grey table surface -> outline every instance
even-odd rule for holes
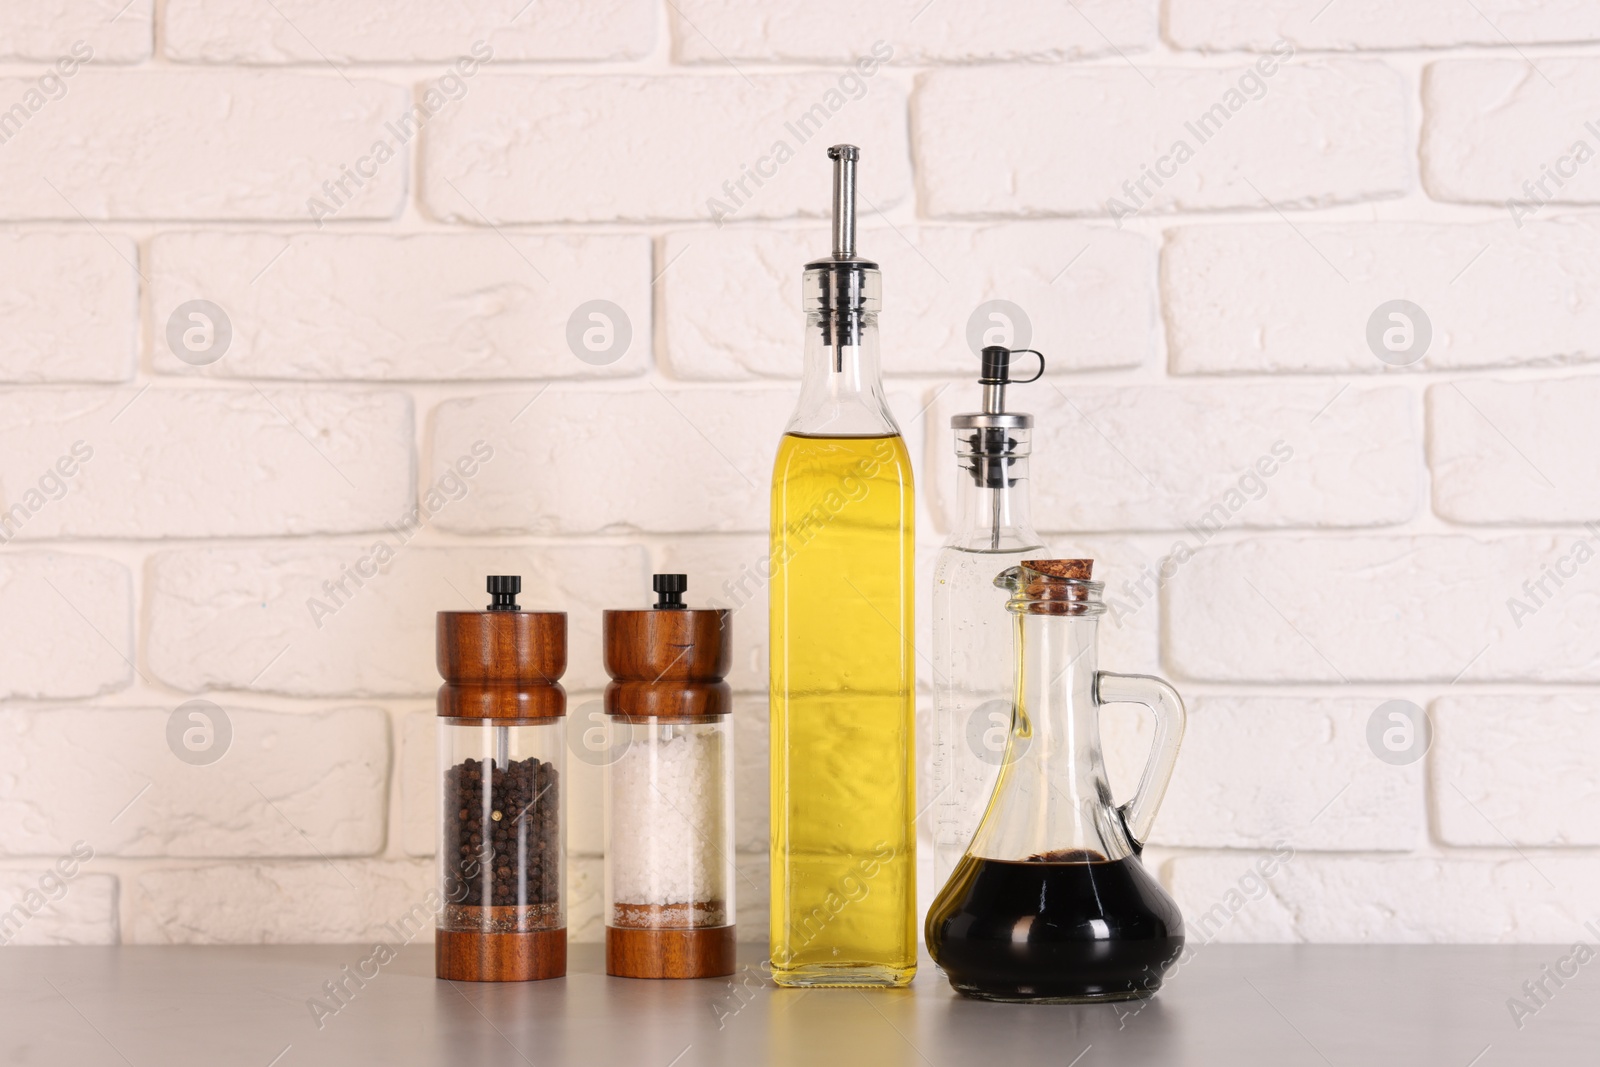
[[[693,1067],[698,1064],[800,1063],[893,1065],[1034,1063],[1094,1067],[1101,1064],[1226,1065],[1468,1065],[1600,1063],[1600,961],[1590,961],[1517,1022],[1506,1004],[1514,996],[1533,1006],[1523,988],[1570,951],[1558,946],[1205,946],[1152,1001],[1120,1006],[997,1005],[960,999],[926,958],[912,987],[899,991],[782,990],[764,979],[760,946],[743,946],[734,979],[657,982],[607,978],[598,946],[573,946],[568,978],[520,985],[445,984],[432,978],[432,945],[409,945],[338,1007],[323,986],[356,969],[372,949],[355,946],[20,948],[0,949],[0,1044],[7,1064],[295,1067],[304,1064],[564,1064]],[[314,997],[339,1011],[313,1010]]]

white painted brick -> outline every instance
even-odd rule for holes
[[[734,713],[734,787],[735,847],[739,851],[762,852],[769,846],[770,800],[769,702],[765,692],[758,696],[740,696],[736,698]],[[739,894],[748,895],[753,889],[747,882],[736,887]]]
[[[177,61],[219,63],[417,62],[483,54],[486,47],[493,63],[538,60],[624,60],[645,56],[654,44],[656,11],[647,0],[598,0],[580,5],[527,4],[527,0],[469,0],[442,6],[429,0],[394,0],[379,7],[359,4],[326,5],[310,0],[279,0],[264,6],[245,0],[170,0],[164,13],[165,53]]]
[[[155,366],[168,373],[194,373],[166,344],[164,326],[179,305],[200,297],[220,305],[230,318],[233,336],[228,351],[208,372],[227,377],[306,379],[475,379],[597,377],[638,374],[648,364],[651,339],[651,247],[645,236],[432,234],[403,237],[345,234],[252,234],[186,233],[158,236],[151,245]],[[599,298],[618,304],[629,317],[633,340],[618,361],[601,366],[579,359],[567,344],[567,323],[582,304]]]
[[[1600,12],[1582,0],[1544,0],[1533,5],[1522,0],[1478,0],[1462,5],[1421,2],[1397,3],[1392,0],[1340,0],[1312,13],[1295,0],[1170,0],[1166,12],[1166,37],[1177,47],[1207,51],[1264,50],[1282,39],[1303,50],[1412,49],[1474,45],[1496,47],[1517,44],[1591,41],[1600,36]]]
[[[497,457],[475,481],[471,495],[438,517],[440,527],[462,532],[588,533],[610,531],[716,532],[766,529],[773,457],[796,398],[790,392],[718,389],[599,392],[552,386],[541,394],[520,391],[444,402],[434,410],[432,470],[468,449],[473,439],[488,435],[494,439]]]
[[[0,945],[106,945],[118,943],[117,880],[113,875],[85,872],[83,865],[65,854],[60,859],[70,866],[0,871]],[[75,870],[74,876],[63,880],[61,871]]]
[[[1442,516],[1460,522],[1592,522],[1600,520],[1600,479],[1596,478],[1595,455],[1600,449],[1600,426],[1594,415],[1600,408],[1600,376],[1518,382],[1465,380],[1432,387],[1428,390],[1429,459],[1433,474],[1434,509]]]
[[[825,217],[830,209],[831,167],[825,148],[844,141],[864,146],[859,179],[863,203],[885,209],[904,199],[910,187],[904,91],[881,74],[865,82],[860,100],[839,93],[839,74],[740,75],[726,74],[663,77],[482,75],[459,105],[430,123],[425,137],[421,187],[426,207],[441,219],[463,223],[643,220],[706,220],[725,215],[708,202],[720,199],[738,220],[805,215]],[[744,167],[771,170],[779,142],[793,154],[760,188],[747,180],[744,196],[722,188],[741,179]],[[828,111],[831,92],[840,104],[818,128],[800,129],[797,122],[814,106]]]
[[[1600,59],[1539,56],[1533,69],[1522,59],[1451,60],[1430,64],[1423,80],[1424,119],[1420,149],[1423,183],[1434,199],[1505,205],[1511,218],[1509,199],[1522,200],[1521,222],[1539,210],[1539,202],[1600,203],[1600,166],[1594,162],[1600,132],[1585,125],[1596,119],[1591,103],[1600,93]],[[1569,175],[1547,180],[1543,189],[1524,185],[1544,179],[1547,168],[1568,170]],[[1563,161],[1581,141],[1587,146],[1588,162]]]
[[[197,767],[181,761],[168,746],[167,731],[172,708],[11,709],[0,714],[0,778],[9,784],[0,806],[0,852],[16,855],[61,854],[81,838],[102,855],[211,857],[357,855],[379,852],[384,845],[389,754],[387,715],[378,708],[349,708],[309,714],[258,711],[222,703],[233,733],[224,755],[215,763]],[[92,788],[62,789],[69,782],[94,783]]]
[[[758,850],[738,853],[735,858],[737,875],[735,903],[739,940],[760,942],[766,939],[769,928],[770,855],[766,847]]]
[[[93,51],[92,63],[133,63],[149,58],[152,53],[154,0],[32,0],[26,3],[8,4],[0,15],[0,59],[51,62],[69,54],[80,40]]]
[[[416,942],[430,942],[436,919],[428,903],[437,883],[435,865],[427,861],[351,860],[309,861],[266,863],[220,863],[143,868],[129,879],[127,942],[135,944],[270,944],[387,943],[396,948],[405,938],[396,934],[396,923],[421,928]]]
[[[121,381],[131,377],[136,351],[139,318],[136,244],[126,237],[85,233],[0,234],[0,313],[7,325],[0,343],[0,380],[19,382],[64,381]]]
[[[35,509],[22,523],[18,537],[192,537],[369,530],[399,519],[414,500],[411,403],[404,393],[329,389],[315,390],[249,387],[225,390],[162,389],[140,388],[0,391],[0,485],[8,489],[8,506],[19,499],[78,444],[93,452],[66,481],[66,494]]]
[[[885,298],[880,324],[884,373],[977,377],[977,357],[967,340],[968,323],[982,303],[999,298],[1018,305],[1028,317],[1028,335],[995,336],[990,342],[1042,349],[1055,371],[1139,366],[1154,350],[1155,298],[1154,246],[1140,235],[1061,221],[973,227],[937,226],[863,230],[857,247],[883,267]],[[670,234],[663,249],[667,362],[674,376],[692,379],[798,378],[802,372],[800,282],[803,265],[829,249],[829,235],[821,229],[771,230],[735,227]]]
[[[399,749],[396,767],[401,814],[401,846],[409,857],[435,856],[440,814],[437,761],[437,741],[438,717],[431,709],[409,713],[396,718]]]
[[[1178,858],[1169,865],[1171,885],[1191,931],[1213,907],[1221,906],[1211,926],[1219,940],[1241,942],[1570,943],[1593,917],[1593,901],[1600,890],[1600,859],[1533,856],[1525,860],[1509,853],[1507,859],[1351,858],[1299,854],[1280,867],[1259,889],[1259,878],[1240,884],[1259,857],[1239,856]],[[1236,889],[1248,903],[1231,909],[1227,897]]]
[[[1183,529],[1200,524],[1205,515],[1227,527],[1264,527],[1307,524],[1339,526],[1398,523],[1413,515],[1419,494],[1416,469],[1420,443],[1410,395],[1397,388],[1347,389],[1330,405],[1340,387],[1330,385],[1077,387],[1048,377],[1038,386],[1013,390],[1009,402],[1036,415],[1031,473],[1035,525],[1044,530]],[[980,410],[977,385],[948,389],[935,404],[929,426],[944,427],[955,412]],[[933,479],[947,499],[955,478],[953,450],[948,446],[934,450]],[[1273,475],[1263,479],[1254,464],[1265,455]],[[1280,462],[1270,451],[1279,443],[1293,454]]]
[[[981,5],[956,5],[929,12],[926,0],[903,0],[862,6],[845,0],[785,0],[760,6],[727,4],[711,0],[678,0],[673,4],[675,52],[680,61],[713,64],[731,61],[848,62],[891,48],[893,62],[945,62],[1014,60],[1059,61],[1143,50],[1155,46],[1157,33],[1156,4],[1149,1],[1083,0],[1067,12],[1045,0],[1018,0],[999,10]]]
[[[1526,596],[1520,585],[1571,548],[1572,537],[1524,536],[1485,541],[1459,536],[1257,539],[1204,549],[1182,567],[1166,589],[1167,655],[1173,670],[1197,679],[1271,682],[1535,680],[1541,682],[1600,680],[1600,661],[1591,638],[1600,622],[1600,568],[1582,569],[1529,617],[1514,617],[1507,598]]]
[[[87,556],[8,550],[0,554],[0,698],[60,699],[91,696],[125,687],[133,677],[132,588],[128,569],[115,561]]]
[[[1425,841],[1426,821],[1421,763],[1396,767],[1374,757],[1366,742],[1367,719],[1380,701],[1356,697],[1210,696],[1190,701],[1187,730],[1173,780],[1156,822],[1152,842],[1169,847],[1271,849],[1283,843],[1294,849],[1410,851]],[[1148,750],[1151,730],[1143,728],[1131,743],[1140,762]]]
[[[331,73],[273,73],[156,70],[122,73],[84,69],[65,82],[68,92],[31,115],[0,152],[0,218],[93,219],[312,219],[307,200],[323,196],[322,183],[341,178],[341,166],[355,167],[379,139],[392,139],[383,123],[407,115],[410,104],[405,88],[366,79],[348,81]],[[406,188],[405,148],[351,194],[337,218],[388,218],[400,211]],[[23,96],[33,83],[23,78],[0,78],[0,109]]]
[[[1111,215],[1113,197],[1128,207],[1157,212],[1239,208],[1302,207],[1403,195],[1409,183],[1406,89],[1396,72],[1372,62],[1295,59],[1264,80],[1253,66],[1210,70],[1108,66],[1083,71],[1049,66],[940,71],[921,76],[913,104],[913,122],[918,132],[920,202],[927,213],[938,216],[1042,215]],[[1266,86],[1231,99],[1242,103],[1203,141],[1186,127],[1237,91],[1241,77]],[[1174,169],[1162,162],[1181,140],[1193,154],[1159,188],[1147,180],[1144,194],[1124,190],[1147,166]]]
[[[620,545],[540,547],[490,546],[431,548],[409,546],[392,530],[381,536],[394,557],[358,586],[344,572],[375,566],[375,541],[327,547],[288,546],[186,549],[157,554],[151,563],[146,653],[152,674],[184,692],[212,688],[280,692],[298,696],[363,695],[432,695],[441,683],[435,667],[435,611],[479,609],[488,601],[482,585],[487,574],[521,574],[524,608],[568,611],[569,663],[563,682],[571,691],[604,686],[600,652],[600,609],[638,602],[649,581],[644,550]],[[344,579],[347,592],[336,600],[322,586]]]
[[[604,874],[603,860],[597,857],[578,857],[568,856],[566,881],[567,886],[566,917],[569,943],[603,943],[605,937]]]
[[[1512,239],[1503,222],[1474,225],[1363,223],[1183,227],[1173,232],[1162,256],[1171,368],[1178,373],[1213,374],[1276,372],[1381,372],[1388,366],[1376,357],[1367,339],[1367,324],[1380,305],[1402,297],[1422,307],[1433,335],[1418,368],[1438,369],[1592,361],[1600,357],[1600,308],[1586,297],[1600,281],[1600,227],[1587,218],[1529,224]]]
[[[1522,846],[1600,846],[1600,795],[1595,786],[1594,759],[1600,748],[1600,701],[1588,694],[1546,696],[1518,694],[1510,695],[1444,697],[1434,703],[1431,710],[1435,731],[1431,759],[1431,773],[1438,814],[1440,840],[1451,845],[1503,848],[1509,842]]]

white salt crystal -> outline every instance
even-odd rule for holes
[[[606,863],[614,916],[623,912],[626,905],[701,905],[683,910],[698,925],[724,925],[730,902],[725,853],[727,828],[724,789],[727,734],[713,727],[679,724],[636,730],[633,741],[609,768],[611,808]],[[671,925],[687,925],[680,919]]]

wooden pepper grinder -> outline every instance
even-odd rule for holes
[[[566,613],[523,611],[515,601],[521,587],[519,576],[489,576],[486,586],[493,599],[484,611],[440,611],[437,616],[437,668],[445,680],[437,695],[439,765],[443,783],[439,859],[441,907],[436,934],[436,977],[470,981],[524,981],[565,976],[567,947],[563,895],[565,828],[562,788],[566,695],[559,681],[568,660]]]
[[[649,610],[609,610],[604,613],[605,666],[612,679],[604,694],[611,760],[606,767],[606,973],[631,978],[700,978],[733,974],[735,963],[731,689],[724,679],[731,665],[731,612],[725,609],[689,609],[683,603],[686,575],[658,573],[652,580],[659,600]]]

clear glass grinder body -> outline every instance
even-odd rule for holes
[[[976,830],[994,786],[1011,723],[1013,688],[1011,619],[1003,609],[1008,595],[994,584],[995,575],[1027,558],[1047,555],[1042,538],[1031,528],[1028,472],[1033,416],[1006,410],[1005,388],[1012,380],[1013,353],[1002,347],[989,347],[982,352],[983,411],[956,415],[951,420],[957,459],[957,511],[954,529],[936,557],[932,590],[932,679],[935,706],[930,784],[926,793],[931,812],[932,868],[935,885],[945,882]]]
[[[900,986],[910,982],[917,966],[914,814],[913,483],[908,453],[882,391],[876,341],[881,279],[875,264],[854,255],[854,146],[837,146],[828,152],[834,160],[834,255],[808,264],[802,281],[807,333],[801,397],[779,447],[772,485],[770,627],[771,909],[770,946],[774,980],[780,985]]]

